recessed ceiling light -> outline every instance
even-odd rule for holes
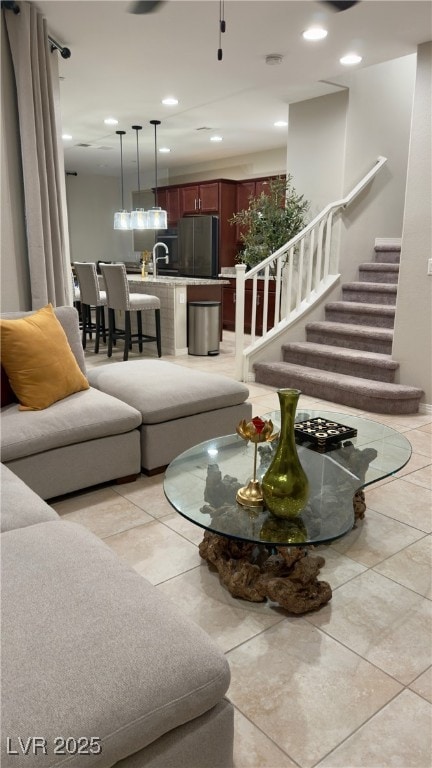
[[[275,127],[285,127],[288,125],[287,121],[279,120],[280,121],[276,121],[274,124]]]
[[[170,148],[166,147],[161,147],[159,150],[160,153],[169,153],[171,151]]]
[[[348,66],[357,64],[362,61],[362,57],[359,55],[354,53],[350,53],[340,58],[340,63]]]
[[[223,140],[221,136],[217,135],[210,137],[210,141],[217,142],[219,142]]]
[[[116,125],[118,124],[118,120],[112,117],[107,117],[109,118],[104,119],[104,124],[109,125]]]
[[[304,31],[302,35],[304,39],[311,41],[322,40],[327,36],[328,32],[324,28],[316,26],[317,27],[312,27]]]
[[[178,99],[177,99],[174,97],[167,97],[163,99],[162,102],[165,105],[174,106],[178,104]]]
[[[72,140],[72,135],[68,134],[63,134],[62,137],[63,140]]]

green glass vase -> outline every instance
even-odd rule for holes
[[[272,461],[262,480],[261,486],[265,505],[274,516],[281,518],[294,518],[302,511],[309,497],[309,482],[298,457],[295,439],[294,428],[296,408],[301,391],[294,389],[281,389],[277,392],[279,397],[281,417],[281,425],[279,441]]]

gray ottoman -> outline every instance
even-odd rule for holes
[[[143,471],[150,475],[160,472],[179,454],[196,444],[213,437],[234,433],[236,426],[242,418],[249,420],[251,416],[251,404],[246,401],[250,391],[245,385],[228,377],[194,370],[161,360],[144,360],[104,365],[88,371],[88,379],[92,386],[118,398],[142,413],[141,437],[141,462]]]

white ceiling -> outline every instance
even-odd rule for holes
[[[274,128],[274,121],[287,119],[289,103],[331,93],[349,83],[350,71],[339,63],[340,56],[355,49],[363,57],[362,68],[415,52],[418,44],[432,39],[432,5],[430,0],[364,0],[352,8],[338,14],[318,0],[225,0],[226,33],[222,35],[223,60],[217,61],[219,42],[219,0],[169,0],[149,15],[130,14],[131,1],[45,0],[36,3],[47,19],[49,35],[72,50],[71,59],[59,58],[63,130],[74,137],[64,144],[66,170],[117,176],[119,169],[119,139],[114,132],[119,129],[128,131],[123,140],[125,172],[136,167],[136,135],[130,126],[140,123],[140,171],[154,165],[154,130],[148,121],[159,118],[158,145],[171,147],[170,154],[157,154],[160,172],[217,159],[286,146],[287,128]],[[301,38],[304,29],[319,22],[329,30],[326,40],[309,44]],[[265,56],[272,53],[282,54],[282,64],[267,66]],[[180,99],[176,107],[162,106],[161,99],[170,94]],[[107,128],[102,121],[110,115],[120,120],[117,126]],[[210,136],[217,133],[224,137],[221,143],[210,142]]]

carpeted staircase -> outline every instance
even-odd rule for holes
[[[405,414],[417,412],[423,392],[417,388],[394,383],[399,364],[391,358],[400,254],[400,246],[378,245],[375,249],[375,261],[359,265],[359,281],[342,285],[342,300],[326,303],[325,308],[325,321],[306,324],[306,341],[286,343],[282,348],[283,362],[254,364],[255,378],[257,382],[280,388],[291,387],[300,389],[304,394],[373,412]]]

